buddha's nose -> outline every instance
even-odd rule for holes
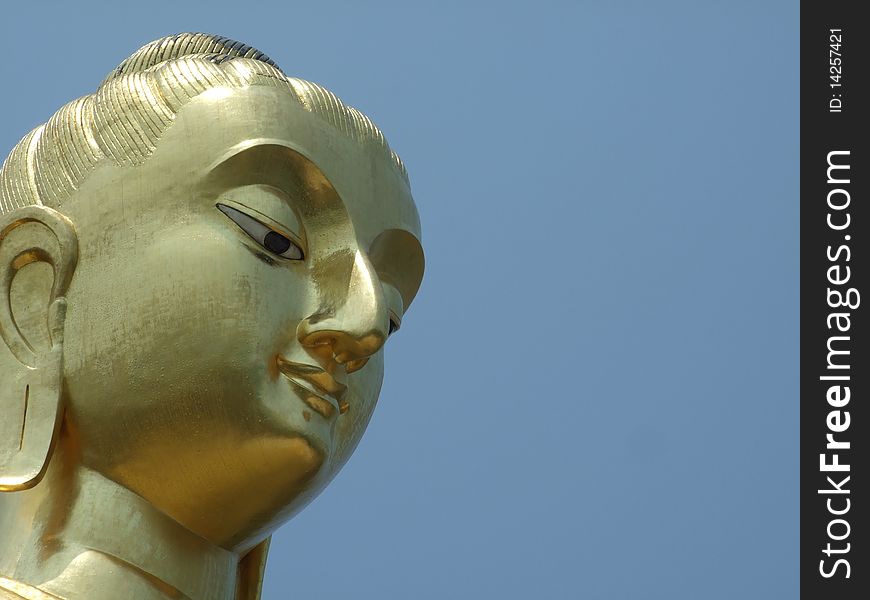
[[[346,291],[343,298],[332,298],[329,306],[302,320],[297,329],[297,336],[302,345],[313,355],[321,360],[343,364],[348,373],[361,369],[370,357],[382,348],[388,336],[389,315],[379,277],[367,257],[361,252],[356,252]]]

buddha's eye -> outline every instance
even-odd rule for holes
[[[266,249],[275,254],[284,258],[295,260],[301,260],[304,256],[301,247],[295,242],[284,235],[267,226],[250,216],[232,207],[222,204],[217,204],[217,208],[233,221],[250,237]]]
[[[388,336],[394,333],[399,330],[400,326],[400,321],[395,316],[391,314],[389,320],[389,331]]]

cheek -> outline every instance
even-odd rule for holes
[[[304,310],[305,300],[298,291],[307,289],[303,273],[267,265],[255,257],[232,235],[189,227],[165,234],[137,253],[110,260],[94,256],[83,257],[71,287],[65,351],[67,382],[73,413],[104,439],[107,431],[123,431],[128,440],[105,440],[112,445],[133,446],[137,435],[153,437],[156,432],[184,434],[188,431],[231,427],[240,420],[257,421],[256,397],[269,375],[268,360],[294,339],[296,326]]]

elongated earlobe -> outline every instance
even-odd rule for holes
[[[63,331],[66,314],[66,292],[77,262],[78,246],[73,224],[59,212],[43,206],[26,206],[0,216],[0,335],[4,343],[0,345],[0,491],[17,491],[35,486],[45,473],[58,432],[62,416],[61,395],[63,372]],[[22,332],[16,309],[25,305],[31,313],[36,310],[47,331],[48,343],[41,343]],[[12,300],[13,284],[17,275],[27,266],[39,262],[48,263],[53,268],[34,271],[36,279],[52,277],[51,285],[31,285],[19,286],[20,299]]]

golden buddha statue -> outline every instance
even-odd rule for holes
[[[71,102],[19,142],[0,170],[0,533],[0,599],[257,599],[271,534],[327,485],[355,449],[374,408],[383,376],[383,346],[415,296],[424,272],[419,220],[402,163],[369,119],[316,84],[286,76],[265,54],[232,40],[204,34],[179,34],[147,44],[110,73],[94,94]]]

